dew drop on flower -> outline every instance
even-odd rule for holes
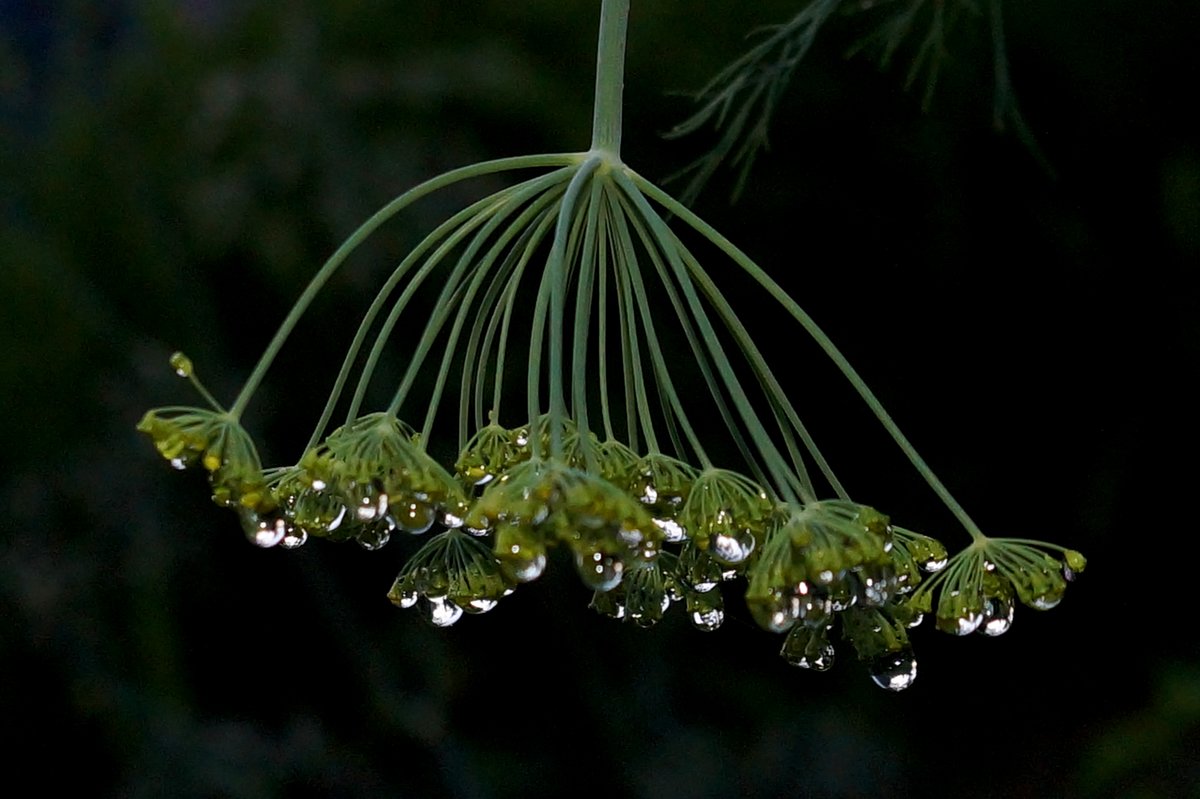
[[[281,518],[266,520],[261,519],[255,514],[249,514],[244,526],[249,540],[257,546],[264,548],[270,548],[280,543],[288,533],[288,526],[285,520]]]
[[[306,543],[308,536],[307,532],[302,529],[291,526],[288,526],[286,533],[280,542],[281,546],[287,549],[294,549],[299,547]]]
[[[378,523],[362,528],[359,533],[356,540],[361,547],[368,551],[376,551],[380,549],[389,542],[392,528],[390,524]]]
[[[461,607],[442,596],[424,597],[421,604],[429,621],[437,627],[449,627],[459,620],[464,612]]]
[[[513,578],[519,582],[529,582],[540,577],[546,568],[547,560],[545,552],[539,552],[530,557],[521,555],[521,548],[514,544],[511,551],[517,559],[510,559],[506,561],[506,565]]]
[[[620,558],[596,552],[588,555],[576,553],[576,566],[581,578],[585,585],[595,591],[606,592],[620,584],[624,571],[624,563]]]
[[[326,532],[332,532],[340,526],[344,520],[347,512],[346,507],[342,505],[333,520],[328,523],[325,528]]]
[[[394,516],[397,525],[406,532],[416,535],[421,534],[429,530],[436,520],[436,512],[433,507],[421,502],[407,502],[398,507],[393,506]]]
[[[465,609],[468,613],[479,614],[485,613],[496,607],[498,603],[495,599],[481,598],[470,600]]]
[[[942,557],[944,558],[930,559],[920,564],[920,568],[927,573],[935,573],[945,568],[948,563],[948,558]]]
[[[418,602],[418,592],[414,590],[408,590],[400,593],[394,601],[397,606],[401,608],[411,608]]]
[[[1062,598],[1061,594],[1057,595],[1048,595],[1036,596],[1031,603],[1032,607],[1039,610],[1047,610],[1052,609],[1060,603]]]
[[[961,636],[969,635],[977,631],[984,621],[984,614],[968,611],[952,619],[939,619],[939,629]]]
[[[917,663],[910,649],[905,648],[895,652],[885,653],[872,660],[868,667],[870,675],[875,684],[887,690],[894,691],[900,691],[910,687],[915,680],[917,673]]]
[[[666,519],[654,518],[652,522],[662,531],[664,540],[668,543],[678,543],[684,541],[686,537],[686,533],[683,527],[674,519]]]
[[[735,564],[744,561],[753,551],[755,544],[755,539],[749,531],[744,531],[741,535],[735,536],[718,533],[713,535],[710,540],[710,550],[713,556],[727,563]]]
[[[185,470],[187,466],[186,462],[181,457],[176,457],[171,459],[170,460],[170,465],[174,468],[178,470]]]
[[[454,514],[448,511],[444,511],[440,514],[439,521],[444,527],[451,529],[455,529],[463,527],[465,521],[463,517]],[[467,529],[470,534],[477,534],[477,531]]]
[[[711,608],[702,610],[696,610],[691,613],[691,623],[698,629],[702,631],[713,631],[719,628],[722,624],[724,620],[724,611],[720,608]]]
[[[984,621],[978,631],[986,636],[1000,636],[1009,630],[1014,618],[1014,601],[1001,597],[997,598],[988,598],[985,603],[984,614]]]

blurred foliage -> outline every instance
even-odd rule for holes
[[[779,278],[840,342],[927,455],[988,527],[1017,535],[1026,526],[1087,549],[1092,566],[1070,605],[999,640],[943,643],[927,629],[920,680],[906,696],[884,697],[851,669],[811,676],[771,662],[743,607],[719,633],[705,637],[669,619],[649,633],[583,612],[582,588],[553,576],[488,617],[436,632],[385,599],[400,558],[325,545],[291,553],[255,551],[187,478],[166,471],[132,429],[144,408],[182,397],[165,356],[186,348],[220,398],[229,398],[301,286],[343,234],[398,191],[441,170],[486,157],[585,146],[589,125],[595,2],[233,2],[213,0],[29,3],[0,3],[0,376],[5,394],[0,580],[3,749],[13,764],[69,752],[71,767],[37,774],[48,793],[85,774],[93,793],[132,796],[508,796],[574,789],[637,796],[1175,795],[1194,790],[1194,668],[1198,646],[1182,621],[1193,592],[1178,548],[1187,528],[1144,507],[1193,495],[1193,467],[1176,463],[1197,444],[1191,395],[1180,386],[1200,355],[1195,287],[1200,132],[1188,112],[1200,11],[1178,3],[1151,15],[1132,3],[1008,3],[1010,65],[1028,119],[1061,179],[1051,184],[1019,147],[990,133],[987,93],[948,64],[928,115],[866,63],[814,47],[776,112],[774,143],[736,209],[701,202],[702,210]],[[625,155],[635,168],[658,178],[696,155],[656,137],[687,112],[674,91],[696,88],[743,49],[742,32],[795,12],[793,2],[663,2],[633,4]],[[266,434],[312,420],[345,341],[322,320],[358,312],[363,285],[460,196],[451,193],[388,227],[336,282],[250,414]],[[792,357],[804,412],[850,425],[836,451],[877,451],[879,431],[829,381],[817,356],[781,339],[773,357]],[[867,485],[894,516],[931,531],[946,523],[891,456],[837,465],[852,485]]]

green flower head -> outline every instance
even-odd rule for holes
[[[501,598],[512,592],[512,584],[505,576],[497,559],[486,545],[461,530],[451,528],[429,539],[409,561],[396,579],[388,595],[393,603],[403,608],[419,605],[427,619],[436,626],[444,627],[454,624],[464,613],[481,614],[493,609]]]
[[[487,487],[468,515],[467,524],[472,528],[496,532],[495,552],[520,582],[537,578],[544,567],[546,549],[559,542],[572,549],[580,576],[589,587],[605,592],[620,583],[627,561],[654,559],[664,536],[641,505],[623,491],[597,476],[555,462],[532,460],[519,465]]]

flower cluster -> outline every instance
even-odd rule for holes
[[[248,434],[227,410],[174,407],[149,412],[139,425],[174,468],[202,468],[209,476],[215,503],[236,510],[250,540],[258,546],[296,548],[310,537],[359,543],[366,550],[380,549],[398,531],[416,536],[437,529],[407,562],[387,596],[400,608],[418,607],[434,626],[451,626],[465,614],[481,614],[545,571],[553,548],[567,550],[583,584],[593,591],[590,606],[604,615],[649,628],[678,603],[698,630],[716,631],[726,617],[723,588],[738,580],[750,615],[764,630],[785,635],[780,654],[789,664],[816,671],[829,670],[836,656],[830,636],[837,626],[877,684],[891,690],[904,689],[915,679],[916,663],[906,629],[918,625],[937,591],[937,628],[951,633],[1000,635],[1012,624],[1015,599],[1038,609],[1052,608],[1087,562],[1074,550],[1062,550],[1062,561],[1049,554],[1049,544],[990,538],[949,558],[941,542],[892,524],[876,510],[844,499],[788,504],[745,475],[724,469],[698,468],[660,452],[642,455],[616,440],[580,442],[578,429],[567,419],[561,431],[562,457],[536,455],[535,436],[544,444],[553,438],[548,416],[512,430],[491,422],[470,438],[450,473],[426,453],[413,428],[388,413],[367,414],[333,431],[291,467],[263,470]],[[174,362],[187,362],[186,376],[203,392],[185,357],[176,354]]]
[[[250,540],[261,547],[298,547],[310,538],[350,541],[377,551],[395,538],[430,534],[398,575],[388,597],[399,607],[418,607],[438,627],[490,610],[519,587],[540,577],[558,552],[570,560],[600,614],[650,627],[680,603],[696,628],[712,632],[741,607],[725,604],[731,585],[743,590],[746,613],[765,630],[785,636],[780,653],[789,664],[822,672],[833,664],[836,628],[881,687],[901,691],[917,672],[907,631],[935,608],[938,629],[996,635],[1009,629],[1016,600],[1042,610],[1058,603],[1069,579],[1086,565],[1081,554],[1044,543],[985,537],[926,465],[864,382],[819,327],[766,272],[709,225],[620,160],[620,85],[628,0],[603,0],[594,141],[589,151],[499,159],[446,173],[406,192],[372,217],[337,250],[300,296],[229,410],[204,390],[186,356],[172,356],[173,369],[192,383],[210,408],[170,407],[149,412],[139,425],[172,466],[205,470],[217,504],[235,509]],[[850,498],[746,327],[696,253],[667,223],[671,219],[732,262],[735,272],[757,286],[825,352],[974,542],[951,559],[939,541],[891,524],[887,516]],[[364,314],[316,427],[294,464],[264,469],[240,418],[264,375],[313,298],[355,247],[388,218],[423,196],[458,181],[516,170],[540,172],[455,212],[410,250],[386,280]],[[362,404],[395,330],[418,330],[400,383],[385,409],[364,414]],[[442,410],[458,406],[457,459],[448,469],[426,451]],[[525,393],[520,426],[505,426],[506,366],[515,360],[524,368]],[[436,274],[441,287],[423,328],[411,324],[410,300]],[[686,357],[669,357],[656,332],[663,320],[680,331]],[[431,385],[420,429],[407,423],[415,385]],[[362,365],[343,425],[329,429],[354,366]],[[736,469],[719,465],[709,453],[738,451]],[[365,360],[358,357],[372,329],[378,332]]]

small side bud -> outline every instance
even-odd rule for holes
[[[1075,550],[1067,550],[1064,554],[1065,561],[1068,568],[1075,573],[1081,573],[1086,569],[1087,560],[1082,553]]]
[[[176,352],[170,356],[169,361],[170,365],[178,376],[182,378],[189,378],[193,376],[194,371],[193,364],[190,358],[181,352]]]

